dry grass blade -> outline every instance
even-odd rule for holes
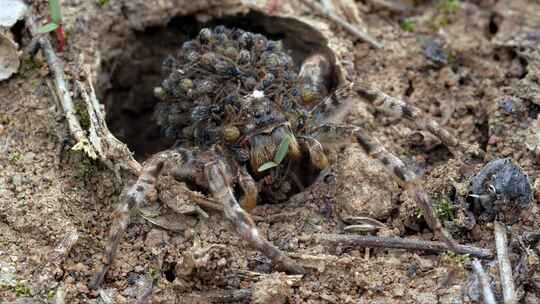
[[[477,276],[482,290],[482,294],[484,301],[485,304],[496,304],[495,298],[490,286],[489,279],[482,266],[479,260],[475,259],[474,259],[472,263],[473,270]]]
[[[302,3],[336,23],[340,26],[359,39],[368,43],[374,47],[378,49],[383,48],[383,44],[377,41],[367,33],[361,31],[357,28],[337,15],[327,10],[323,6],[312,0],[301,0]]]
[[[512,269],[510,261],[508,254],[507,239],[506,230],[503,225],[496,221],[494,224],[495,239],[498,263],[499,263],[499,269],[501,284],[503,290],[504,304],[513,304],[517,303],[516,298],[515,287],[512,274]]]

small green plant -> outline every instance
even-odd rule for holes
[[[438,8],[439,12],[446,14],[450,14],[455,12],[459,9],[460,3],[459,5],[459,0],[440,0],[437,5],[437,10]]]
[[[8,160],[13,164],[15,164],[19,162],[22,158],[22,154],[16,151],[9,154]]]
[[[15,287],[13,287],[13,291],[14,291],[17,297],[24,297],[29,296],[31,295],[31,291],[29,287],[23,282],[22,283],[21,281],[16,283]]]
[[[109,3],[109,0],[98,0],[100,6],[104,6]]]
[[[410,32],[414,32],[416,27],[416,23],[414,20],[410,19],[406,19],[402,21],[401,26],[404,31]]]
[[[267,162],[260,166],[257,171],[262,172],[277,166],[282,162],[286,155],[289,149],[289,146],[292,139],[290,135],[286,135],[288,136],[284,136],[272,161]]]
[[[444,198],[437,204],[435,210],[440,219],[444,221],[449,221],[453,220],[454,216],[454,206],[448,199]]]
[[[65,41],[65,36],[64,31],[62,25],[62,20],[61,9],[59,0],[49,0],[50,19],[49,23],[44,25],[37,29],[37,33],[48,33],[54,31],[56,32],[56,36],[58,41],[58,48],[61,53],[64,49]]]
[[[49,0],[49,6],[51,17],[51,22],[37,29],[38,33],[47,33],[56,30],[61,24],[61,12],[60,7],[59,0]]]
[[[464,265],[470,261],[470,255],[468,254],[460,254],[450,251],[446,251],[442,256],[442,261],[446,262],[446,263],[460,267],[464,267]]]

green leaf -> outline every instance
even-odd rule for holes
[[[259,167],[257,171],[260,172],[262,172],[274,167],[278,166],[278,164],[274,162],[270,161],[270,162],[265,163]]]
[[[37,32],[40,33],[47,33],[53,31],[58,28],[58,25],[55,23],[49,23],[37,29]]]
[[[290,135],[286,135],[282,140],[274,157],[274,162],[278,164],[282,162],[286,155],[288,151],[291,140],[291,136]]]
[[[51,15],[51,19],[53,22],[54,23],[60,23],[61,21],[61,10],[59,0],[49,0],[49,6]]]

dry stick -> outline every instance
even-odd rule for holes
[[[489,279],[482,266],[479,260],[475,259],[474,258],[472,264],[473,270],[477,276],[478,279],[482,290],[482,294],[484,301],[485,304],[496,304],[495,298],[490,286]]]
[[[512,273],[512,269],[510,261],[508,254],[507,241],[506,228],[496,221],[495,220],[494,225],[495,241],[500,274],[501,286],[503,290],[504,304],[513,304],[517,303],[516,298],[514,283]]]
[[[231,290],[213,291],[209,291],[202,293],[194,293],[190,295],[192,298],[197,299],[205,300],[210,303],[240,303],[244,302],[252,297],[252,291],[249,287],[244,289]]]
[[[87,86],[79,81],[75,81],[83,100],[86,104],[88,114],[90,119],[89,138],[91,143],[103,162],[115,173],[118,179],[120,178],[118,167],[122,167],[135,175],[139,175],[141,170],[141,166],[133,157],[131,152],[127,146],[116,138],[109,130],[103,114],[100,109],[100,105],[95,93],[91,80],[90,73],[86,70],[87,82]]]
[[[158,196],[156,186],[157,179],[163,166],[163,162],[159,161],[144,168],[136,183],[124,190],[121,196],[120,201],[113,215],[113,223],[109,234],[109,241],[105,251],[105,260],[102,270],[97,273],[88,287],[94,289],[98,289],[111,265],[117,250],[118,245],[130,222],[132,214],[135,210],[138,210],[141,206],[150,204],[156,201]]]
[[[100,106],[90,80],[88,80],[88,88],[81,83],[77,81],[80,90],[83,98],[86,103],[90,118],[90,139],[86,136],[86,132],[82,127],[76,114],[73,101],[66,76],[64,72],[64,65],[62,61],[56,54],[50,42],[45,35],[38,35],[37,28],[34,15],[30,13],[26,19],[28,25],[31,33],[37,40],[45,56],[50,69],[54,76],[54,85],[55,91],[51,92],[57,97],[61,105],[67,121],[70,132],[77,143],[76,145],[83,149],[90,157],[95,158],[99,155],[101,161],[116,174],[119,179],[118,167],[122,167],[137,175],[140,173],[141,167],[139,163],[133,159],[128,147],[113,136],[108,129],[103,115],[100,110]]]
[[[361,31],[337,15],[324,8],[324,7],[313,0],[301,0],[302,3],[333,21],[353,35],[362,40],[379,49],[383,47],[383,45],[368,34]]]
[[[443,252],[453,250],[457,253],[462,254],[468,254],[475,257],[482,258],[493,258],[493,253],[488,249],[464,245],[458,245],[453,249],[445,243],[411,239],[396,237],[387,237],[367,236],[351,235],[329,234],[319,234],[312,237],[319,242],[321,241],[335,244],[336,243],[351,246],[374,248],[391,248],[417,250],[422,250],[438,252]]]
[[[49,40],[43,35],[39,35],[37,32],[37,26],[33,14],[29,13],[26,18],[26,21],[33,37],[39,37],[38,41],[45,56],[50,69],[54,76],[54,81],[56,92],[52,92],[59,98],[67,120],[70,132],[77,142],[89,142],[76,115],[73,102],[64,70],[64,66],[63,63],[56,55]]]

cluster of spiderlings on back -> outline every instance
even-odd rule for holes
[[[274,108],[284,112],[292,112],[300,95],[298,87],[298,76],[294,69],[293,60],[283,47],[281,42],[267,39],[264,35],[248,32],[238,29],[230,29],[223,26],[218,26],[213,29],[203,28],[195,39],[185,42],[176,56],[170,56],[163,61],[163,69],[166,76],[156,93],[164,100],[157,108],[157,120],[167,136],[178,136],[183,128],[189,125],[197,124],[200,129],[210,129],[225,125],[241,123],[247,116],[242,114],[247,110],[242,108],[242,99],[257,90],[264,92],[264,96],[270,100]]]

